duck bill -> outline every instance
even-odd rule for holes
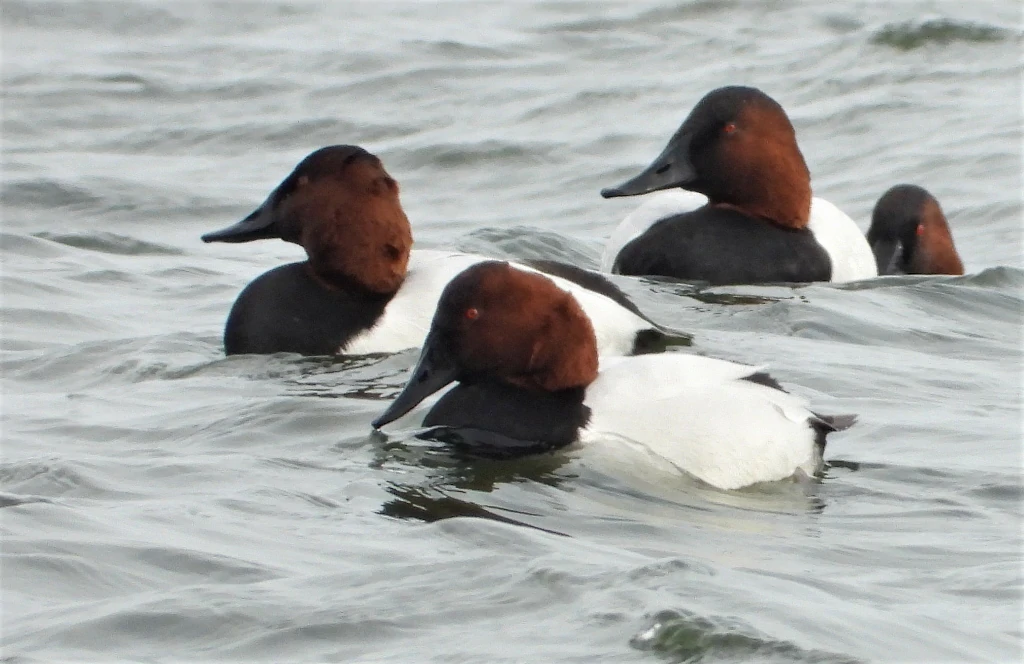
[[[428,397],[458,379],[458,370],[452,357],[433,331],[426,339],[420,358],[406,386],[385,412],[372,422],[372,426],[377,429],[402,417]]]
[[[205,234],[200,238],[207,243],[215,242],[240,243],[263,239],[277,238],[281,237],[276,221],[271,197],[259,207],[241,221],[222,229]]]
[[[903,274],[903,270],[900,267],[900,261],[902,252],[899,241],[893,240],[881,240],[876,242],[872,246],[872,251],[874,255],[878,272],[881,275]]]
[[[639,175],[615,187],[608,188],[601,190],[601,196],[605,198],[640,195],[655,191],[685,186],[695,182],[697,175],[689,156],[692,137],[689,133],[676,136],[656,159]]]

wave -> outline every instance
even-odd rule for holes
[[[51,179],[40,178],[31,180],[9,183],[4,185],[0,198],[4,206],[36,206],[50,208],[58,207],[87,208],[97,205],[101,199],[85,189]]]
[[[172,246],[140,240],[132,237],[105,232],[81,233],[59,233],[41,232],[34,235],[36,237],[76,248],[105,253],[134,256],[143,255],[156,255],[173,256],[182,255],[186,252]]]
[[[413,149],[404,149],[398,148],[389,152],[389,157],[409,169],[425,167],[440,168],[475,167],[491,164],[504,166],[515,165],[535,166],[549,163],[551,157],[561,146],[552,142],[531,142],[511,140],[492,140],[463,143],[436,143]]]
[[[1005,41],[1013,36],[1010,31],[994,26],[945,18],[934,18],[921,21],[915,20],[885,25],[873,35],[871,41],[876,44],[894,47],[900,50],[911,50],[932,44],[949,44],[954,42],[987,43]]]
[[[737,619],[724,617],[704,617],[688,611],[666,611],[657,612],[650,620],[650,625],[630,640],[630,645],[639,650],[652,651],[681,662],[732,661],[799,662],[820,664],[833,663],[852,664],[861,661],[844,655],[815,650],[806,650],[788,641],[776,639],[758,632]]]
[[[29,2],[9,1],[4,3],[3,13],[4,22],[13,26],[47,29],[62,28],[114,33],[120,35],[153,35],[172,32],[187,26],[189,22],[183,18],[176,17],[166,10],[156,5],[122,2],[95,1],[91,2],[63,2],[45,1]]]

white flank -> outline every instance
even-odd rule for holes
[[[662,354],[604,360],[598,379],[587,388],[585,404],[592,409],[590,422],[579,438],[584,444],[609,436],[627,438],[710,485],[729,491],[752,484],[789,478],[799,470],[809,475],[819,470],[820,460],[815,445],[815,433],[807,419],[812,416],[802,398],[742,379],[758,369],[718,359],[678,353]]]
[[[877,277],[877,269],[874,256],[864,235],[852,219],[827,200],[815,197],[812,201],[809,223],[808,227],[814,235],[816,240],[829,254],[832,264],[831,282],[843,282]]]

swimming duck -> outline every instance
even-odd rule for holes
[[[308,260],[279,266],[256,278],[241,292],[231,309],[223,334],[226,354],[292,352],[308,355],[386,353],[421,346],[442,289],[460,271],[486,258],[457,252],[412,250],[412,229],[399,201],[399,187],[376,156],[357,146],[339,145],[322,148],[308,155],[256,210],[235,225],[201,236],[204,242],[245,242],[274,237],[303,246]],[[547,269],[557,272],[557,285],[573,294],[595,325],[602,354],[628,354],[656,347],[666,338],[661,329],[646,319],[621,291],[604,277],[570,266],[546,263]]]
[[[875,205],[867,238],[875,257],[879,274],[939,274],[960,275],[964,273],[963,265],[954,245],[949,225],[937,200],[924,188],[910,184],[899,184],[884,193]]]
[[[692,476],[721,489],[734,489],[757,483],[816,473],[821,469],[826,434],[853,424],[850,416],[824,417],[807,410],[804,400],[786,392],[760,368],[676,352],[630,357],[601,358],[600,366],[593,326],[576,301],[542,274],[523,271],[506,263],[493,261],[476,264],[453,279],[444,289],[419,359],[403,391],[373,424],[376,429],[400,418],[433,393],[457,381],[426,414],[422,425],[434,428],[429,435],[494,455],[536,452],[618,436],[639,443]]]
[[[689,191],[666,196],[628,216],[607,246],[602,269],[628,275],[656,275],[721,284],[781,282],[844,281],[874,277],[877,273],[871,250],[856,224],[830,202],[812,197],[809,172],[797,143],[794,129],[782,106],[756,88],[733,86],[716,89],[701,99],[654,162],[635,178],[600,192],[604,198],[639,195],[678,187]]]

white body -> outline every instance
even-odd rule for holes
[[[801,471],[809,476],[819,470],[823,461],[809,419],[813,417],[802,398],[742,379],[758,369],[718,359],[678,353],[604,359],[597,379],[586,389],[585,404],[591,408],[591,419],[578,438],[585,446],[610,438],[625,438],[640,445],[677,468],[713,486],[727,490],[740,488],[751,484],[786,479]]]
[[[876,261],[870,246],[863,234],[852,219],[827,200],[817,197],[812,199],[811,210],[808,227],[817,241],[829,254],[832,264],[831,282],[844,282],[877,277]]]
[[[816,197],[812,199],[808,228],[829,256],[832,264],[831,282],[842,282],[875,277],[877,272],[874,256],[863,234],[852,219],[827,200]],[[638,208],[628,215],[613,232],[607,243],[602,257],[600,269],[605,272],[610,272],[619,253],[626,244],[640,235],[656,222],[669,216],[692,211],[707,203],[707,198],[701,194],[679,189],[650,193]]]
[[[390,353],[421,346],[429,329],[442,291],[454,277],[472,265],[492,259],[477,255],[446,251],[414,249],[411,254],[406,278],[398,292],[388,304],[382,316],[373,327],[359,334],[342,349],[347,354]],[[637,331],[652,328],[652,324],[624,308],[609,298],[558,277],[547,275],[561,288],[574,296],[590,319],[596,334],[599,354],[609,356],[626,355],[632,352]],[[512,263],[517,269],[534,272],[538,271],[524,265]]]

